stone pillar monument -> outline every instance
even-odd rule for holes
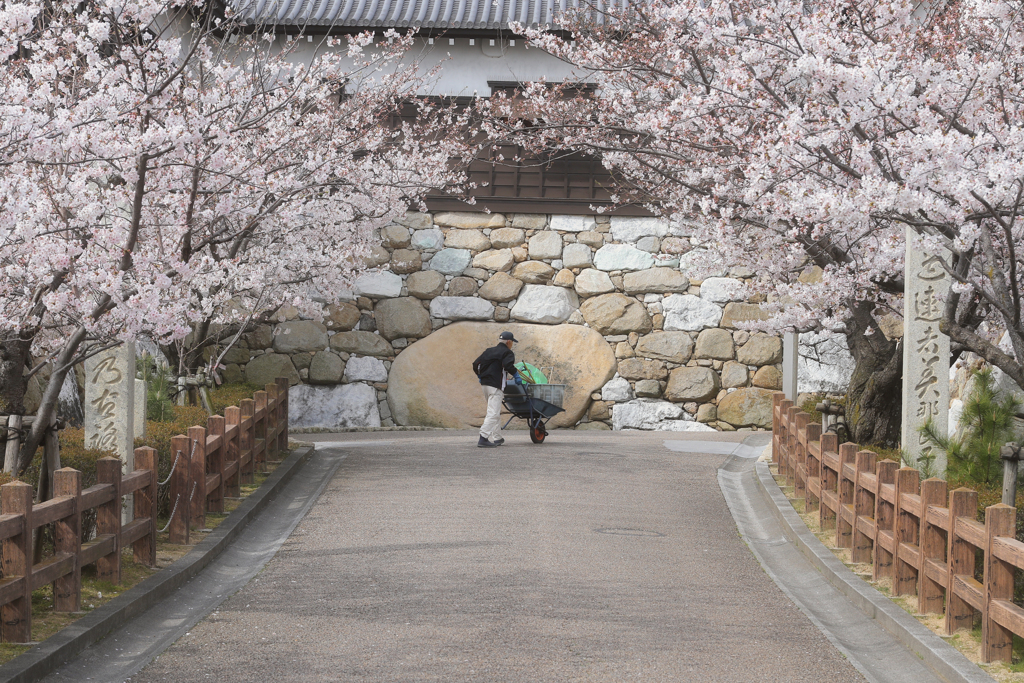
[[[783,336],[783,380],[782,387],[787,399],[796,402],[798,393],[798,372],[799,338],[799,332],[786,332]]]
[[[945,478],[946,455],[927,442],[919,430],[930,418],[939,434],[946,435],[949,404],[949,367],[950,349],[949,338],[938,330],[950,282],[948,276],[941,263],[943,257],[925,251],[920,244],[920,239],[912,229],[906,228],[906,247],[904,310],[904,350],[903,385],[902,447],[910,463],[917,463],[921,457],[934,457],[931,475]]]
[[[126,471],[130,472],[133,468],[135,425],[134,417],[136,372],[134,343],[126,343],[88,359],[85,364],[85,415],[84,422],[86,447],[110,451],[121,459]],[[126,508],[129,521],[132,508],[130,502]]]

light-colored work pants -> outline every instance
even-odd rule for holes
[[[503,393],[501,389],[482,384],[482,387],[487,405],[486,416],[481,428],[480,435],[486,439],[493,441],[500,437],[501,430],[500,419],[500,413]]]

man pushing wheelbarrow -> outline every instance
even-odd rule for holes
[[[501,435],[500,412],[503,400],[513,416],[525,419],[530,430],[531,440],[535,443],[541,443],[546,435],[545,420],[562,411],[560,407],[529,396],[526,390],[522,388],[523,378],[516,366],[515,355],[512,350],[513,344],[518,343],[512,332],[504,331],[499,336],[499,343],[483,352],[473,363],[473,369],[482,386],[487,404],[486,416],[480,431],[478,447],[491,448],[502,445],[504,441]],[[514,377],[513,386],[507,386],[507,375]]]

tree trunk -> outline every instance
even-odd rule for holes
[[[0,413],[24,415],[24,399],[26,388],[26,382],[24,377],[26,364],[28,360],[31,341],[16,339],[0,340]]]
[[[892,447],[899,446],[901,435],[902,403],[902,345],[897,341],[888,340],[881,332],[871,312],[875,306],[867,301],[856,305],[848,323],[847,344],[856,364],[847,391],[845,411],[851,440],[859,444]],[[876,331],[870,335],[864,334],[870,326]]]

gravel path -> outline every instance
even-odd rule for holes
[[[543,446],[532,446],[524,432],[511,432],[504,448],[475,449],[476,435],[467,431],[322,435],[320,441],[364,442],[360,448],[351,448],[325,492],[264,571],[131,680],[136,682],[331,681],[798,681],[840,683],[865,680],[773,583],[740,539],[715,477],[726,455],[671,452],[663,441],[691,436],[642,433],[554,432]],[[738,442],[743,434],[718,437]]]

